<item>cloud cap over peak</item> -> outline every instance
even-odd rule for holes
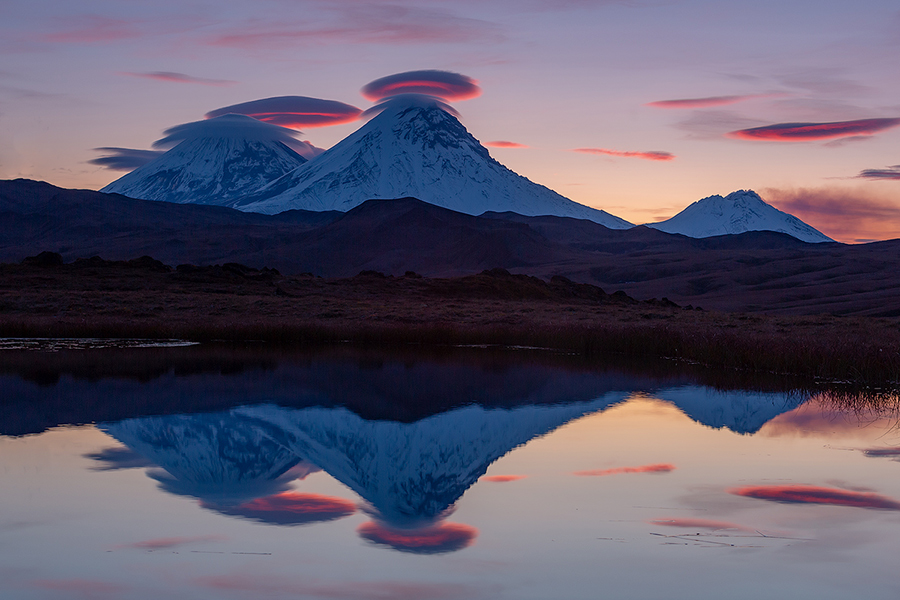
[[[463,100],[478,97],[481,93],[481,88],[477,85],[477,81],[467,76],[453,72],[438,70],[418,70],[394,74],[377,79],[365,85],[361,90],[362,95],[367,99],[374,102],[380,101],[390,97],[402,94],[420,94],[432,96],[448,101]]]
[[[164,131],[164,137],[156,141],[151,145],[155,148],[166,148],[171,147],[185,140],[207,138],[217,139],[230,138],[241,138],[250,140],[271,141],[278,141],[288,145],[296,143],[297,131],[260,121],[252,117],[239,114],[225,114],[207,120],[192,122],[175,126]]]
[[[338,101],[300,96],[279,96],[240,103],[213,110],[205,114],[205,118],[210,119],[229,114],[245,115],[267,123],[290,128],[313,127],[321,127],[351,122],[359,118],[362,111],[358,108]]]

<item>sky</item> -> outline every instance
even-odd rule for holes
[[[895,0],[761,0],[735,2],[722,0],[319,0],[155,0],[4,0],[0,5],[0,179],[34,178],[64,187],[99,189],[124,173],[90,162],[102,156],[98,148],[150,149],[166,130],[232,105],[281,96],[299,96],[336,102],[364,111],[378,102],[362,89],[375,80],[398,73],[432,69],[458,73],[477,82],[478,94],[461,94],[450,102],[469,131],[509,168],[576,201],[641,224],[666,219],[700,198],[747,188],[841,242],[900,238],[900,6]],[[363,124],[357,117],[293,125],[313,147],[328,148]]]

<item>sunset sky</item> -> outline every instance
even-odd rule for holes
[[[460,94],[450,101],[464,124],[506,166],[577,201],[638,223],[666,219],[701,197],[747,188],[838,240],[851,242],[900,237],[900,11],[897,0],[757,0],[750,2],[699,0],[455,0],[451,1],[267,0],[256,1],[6,0],[0,8],[0,178],[29,177],[66,187],[99,188],[124,174],[88,162],[103,155],[96,148],[149,149],[165,130],[230,105],[280,96],[300,96],[335,101],[366,111],[378,96],[361,89],[377,78],[412,70],[437,69],[461,74],[476,80],[480,94]],[[326,149],[360,126],[352,117],[300,126],[303,140]]]

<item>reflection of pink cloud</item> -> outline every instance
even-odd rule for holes
[[[728,530],[734,530],[751,532],[756,530],[748,527],[729,522],[703,519],[689,518],[663,518],[649,521],[650,524],[662,526],[695,529]]]
[[[850,121],[845,121],[826,123],[783,123],[734,131],[726,135],[733,138],[748,140],[777,141],[803,141],[838,138],[850,136],[871,135],[900,125],[900,118],[873,118]]]
[[[871,509],[900,510],[900,503],[892,499],[874,493],[843,490],[843,489],[806,485],[763,485],[759,486],[747,486],[726,490],[731,494],[765,500],[784,503],[814,504],[831,505]]]
[[[351,515],[356,512],[356,504],[345,499],[315,494],[292,492],[285,492],[257,499],[235,506],[223,506],[201,501],[201,506],[229,515],[238,516],[269,523],[284,525],[295,525],[334,520]]]
[[[158,538],[117,546],[117,548],[126,549],[133,549],[156,550],[170,548],[200,542],[221,542],[226,541],[227,537],[216,535],[205,535],[207,536]]]
[[[487,147],[498,148],[523,149],[530,147],[527,145],[509,141],[504,141],[496,141],[484,142],[483,145]]]
[[[228,114],[240,114],[250,116],[262,121],[290,128],[319,127],[351,122],[360,116],[361,110],[351,105],[336,101],[300,96],[280,96],[241,103],[221,108],[209,112],[204,116],[208,119]]]
[[[497,482],[502,483],[516,481],[523,479],[527,477],[526,475],[494,475],[492,476],[486,476],[481,478],[481,480],[491,482]]]
[[[394,74],[374,80],[363,87],[361,93],[367,99],[373,101],[379,101],[389,97],[404,94],[420,94],[432,96],[446,100],[464,100],[480,96],[481,90],[476,81],[462,74],[438,70],[421,70]]]
[[[69,29],[44,36],[45,41],[64,43],[100,43],[111,42],[134,38],[139,34],[133,24],[128,21],[98,16],[88,16],[77,20],[75,24]]]
[[[158,71],[156,72],[123,72],[120,74],[124,75],[166,82],[177,83],[186,83],[213,86],[226,86],[233,85],[238,82],[230,80],[209,79],[205,78],[190,76],[185,74],[174,72]]]
[[[676,466],[666,463],[664,464],[654,464],[632,467],[624,467],[601,470],[592,470],[577,471],[572,474],[579,476],[603,476],[621,474],[646,473],[661,473],[674,471]]]
[[[400,551],[423,554],[435,554],[456,551],[470,546],[478,534],[478,530],[472,526],[456,523],[445,523],[414,529],[404,529],[392,528],[373,521],[369,521],[359,526],[356,531],[360,536],[374,543],[391,547]]]
[[[732,95],[696,98],[658,101],[647,103],[647,106],[658,108],[673,109],[691,109],[717,107],[722,106],[729,105],[748,100],[771,97],[775,94],[754,94],[752,95]]]
[[[263,575],[247,574],[228,574],[197,578],[195,582],[204,587],[219,591],[240,592],[249,592],[253,597],[262,598],[279,597],[283,596],[325,598],[343,600],[450,600],[481,597],[484,590],[457,583],[419,583],[403,581],[372,581],[356,582],[352,581],[318,582],[307,577],[297,582]]]
[[[888,190],[880,190],[860,186],[855,188],[841,187],[785,190],[767,189],[761,192],[766,201],[783,211],[794,215],[838,241],[851,242],[900,238],[900,201]]]
[[[893,448],[881,448],[863,449],[862,452],[868,457],[900,457],[900,448],[895,447]]]
[[[586,154],[605,155],[617,157],[637,158],[655,161],[669,161],[674,159],[675,155],[671,153],[662,151],[635,152],[633,151],[621,151],[599,148],[579,148],[572,151]]]
[[[64,592],[70,598],[72,594],[76,594],[86,597],[93,597],[101,595],[121,594],[126,591],[126,588],[120,585],[103,581],[82,579],[45,579],[31,582],[34,586],[39,588]]]

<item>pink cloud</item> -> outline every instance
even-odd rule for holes
[[[713,520],[692,518],[662,518],[649,521],[650,524],[661,526],[694,529],[727,530],[735,530],[749,532],[755,531],[754,529],[744,526],[729,522]]]
[[[436,97],[448,101],[469,99],[479,96],[481,91],[477,81],[467,76],[457,73],[438,70],[421,70],[398,73],[377,79],[365,85],[360,92],[367,100],[376,101],[403,94],[421,94]]]
[[[210,111],[204,116],[208,119],[231,113],[247,115],[262,121],[285,127],[297,129],[304,127],[321,127],[356,121],[362,113],[360,109],[351,105],[336,101],[302,96],[280,96],[239,103]]]
[[[759,486],[746,486],[727,490],[730,494],[782,503],[831,505],[869,509],[900,510],[900,502],[871,492],[862,492],[808,485],[763,485]]]
[[[523,475],[494,475],[492,476],[486,476],[481,478],[482,481],[502,483],[516,481],[521,480],[529,476]]]
[[[709,108],[730,105],[749,100],[777,96],[777,94],[754,94],[750,95],[731,95],[684,99],[656,101],[647,103],[646,106],[658,108],[671,109],[688,109]]]
[[[598,155],[606,155],[616,157],[637,158],[655,161],[670,161],[675,159],[675,155],[671,153],[662,151],[635,152],[633,151],[621,151],[599,148],[580,148],[572,150],[574,152]]]
[[[330,521],[349,516],[355,513],[357,509],[353,502],[340,498],[308,493],[285,492],[257,499],[235,506],[223,506],[201,501],[201,506],[226,514],[279,525],[299,525],[308,523]]]
[[[216,535],[205,535],[207,536],[183,537],[176,537],[158,538],[127,544],[116,546],[117,549],[126,549],[159,550],[196,543],[205,542],[222,542],[228,540],[224,536]]]
[[[900,125],[900,118],[873,118],[848,121],[844,121],[825,123],[784,123],[733,131],[729,133],[727,137],[746,140],[765,141],[804,141],[830,139],[852,136],[871,135]]]
[[[601,470],[600,469],[579,471],[572,473],[578,476],[604,476],[620,474],[649,473],[662,473],[674,471],[676,467],[671,464],[665,463],[663,464],[654,464],[632,467],[624,467]]]
[[[527,145],[509,141],[504,141],[496,141],[484,142],[483,145],[487,147],[496,148],[523,149],[530,148]]]
[[[389,527],[373,521],[369,521],[359,526],[356,531],[361,537],[377,544],[387,546],[400,551],[422,554],[435,554],[456,551],[470,546],[478,534],[478,530],[472,526],[456,523],[442,523],[430,526],[413,529],[402,529]]]
[[[778,189],[763,189],[761,195],[772,205],[799,218],[820,230],[833,239],[847,243],[900,238],[900,200],[888,190],[859,186],[855,187],[805,188],[784,190]]]
[[[43,39],[50,42],[61,43],[91,44],[96,43],[106,43],[135,38],[140,33],[133,23],[129,21],[98,16],[87,16],[75,20],[74,24],[68,29],[45,35]]]
[[[159,71],[155,72],[148,72],[144,73],[138,72],[121,72],[122,75],[149,79],[159,81],[175,83],[182,83],[197,84],[211,86],[228,86],[236,84],[238,82],[230,80],[210,79],[191,76],[185,74],[174,72]]]

